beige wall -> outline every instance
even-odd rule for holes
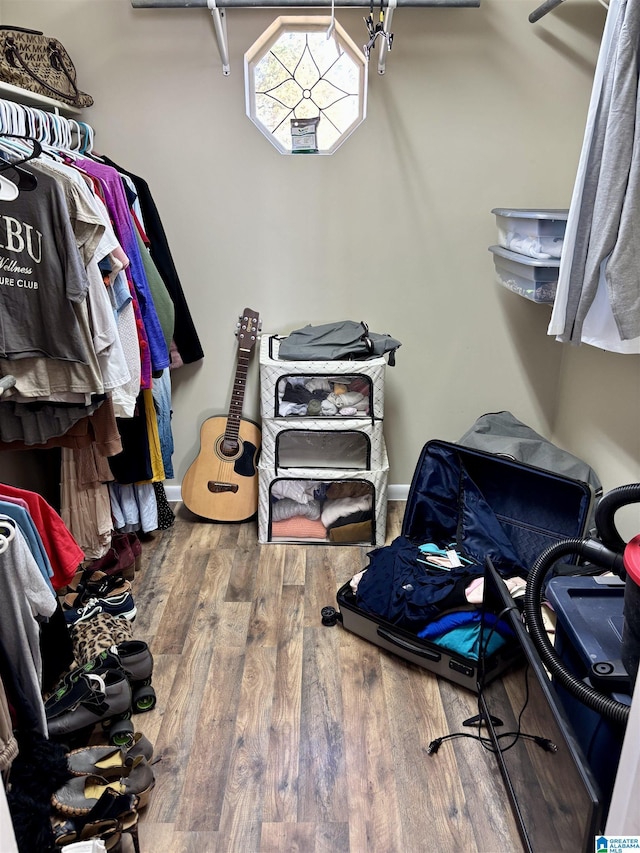
[[[206,353],[204,361],[174,373],[174,421],[176,481],[180,480],[199,449],[198,429],[204,417],[227,411],[236,351],[234,324],[245,305],[259,310],[265,333],[341,318],[365,319],[373,331],[390,333],[403,341],[396,367],[387,371],[386,431],[392,485],[408,485],[422,444],[430,438],[456,439],[483,412],[506,409],[594,465],[607,488],[640,479],[640,360],[559,344],[545,334],[551,311],[505,291],[494,282],[492,258],[486,248],[497,239],[491,207],[567,207],[570,199],[605,12],[597,0],[571,0],[534,26],[526,20],[535,0],[482,0],[481,9],[399,9],[394,18],[395,42],[383,77],[370,66],[368,118],[332,157],[289,157],[278,154],[244,115],[243,53],[277,15],[275,11],[236,9],[227,12],[231,76],[222,75],[211,18],[206,9],[132,9],[129,0],[5,0],[0,3],[2,22],[39,28],[61,38],[75,60],[81,86],[94,95],[96,104],[84,114],[96,131],[96,148],[150,182]],[[363,10],[339,10],[336,16],[358,44],[365,42]],[[251,367],[245,415],[255,418],[259,413],[257,361]]]

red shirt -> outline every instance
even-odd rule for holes
[[[85,559],[84,553],[58,513],[47,502],[40,494],[0,483],[0,499],[4,496],[23,499],[27,504],[28,510],[39,533],[54,573],[51,581],[55,591],[66,586],[77,571],[81,562]]]

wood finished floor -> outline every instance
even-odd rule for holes
[[[148,641],[154,656],[153,684],[157,694],[157,708],[133,719],[156,746],[156,785],[140,823],[141,853],[427,853],[515,853],[522,849],[493,757],[475,741],[463,739],[445,743],[435,757],[426,754],[431,739],[459,729],[463,720],[477,712],[476,696],[366,642],[340,627],[322,627],[320,613],[324,605],[335,605],[336,590],[366,563],[367,547],[258,545],[256,524],[218,525],[200,521],[178,504],[175,526],[144,543],[143,559],[134,590],[138,611],[133,637]],[[405,503],[389,503],[388,542],[399,533]]]

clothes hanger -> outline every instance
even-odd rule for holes
[[[0,515],[0,554],[7,550],[9,543],[16,537],[16,525],[14,520],[7,516]]]
[[[23,143],[30,143],[30,146],[22,144],[12,145],[5,145],[5,150],[9,149],[14,153],[19,154],[19,160],[0,162],[0,171],[18,166],[42,155],[42,145],[37,139],[33,137],[0,131],[0,141],[5,140],[10,143],[13,140],[19,140]]]
[[[16,121],[19,125],[19,113],[14,109],[14,105],[9,102],[4,101],[0,101],[0,127],[2,131],[10,132],[16,130]],[[17,184],[0,173],[0,200],[9,201],[13,201],[18,197],[19,191]]]
[[[367,60],[369,60],[371,52],[377,39],[381,36],[385,41],[390,51],[393,43],[393,33],[388,32],[385,27],[385,23],[384,0],[380,0],[380,9],[377,23],[374,22],[374,0],[370,0],[370,9],[368,17],[364,18],[369,36],[369,40],[363,47],[363,51]]]
[[[25,169],[21,169],[20,163],[26,163],[30,159],[43,155],[61,163],[71,163],[78,155],[95,157],[92,153],[94,134],[93,128],[87,124],[35,107],[29,107],[0,99],[0,148],[12,152],[19,150],[19,146],[28,140],[34,148],[29,152],[23,148],[21,157],[3,165],[0,159],[0,200],[14,200],[17,196],[14,184],[18,186],[18,191],[35,189],[37,185],[37,176]],[[1,174],[13,168],[12,174]]]
[[[18,186],[8,179],[1,175],[0,176],[0,200],[5,201],[13,201],[18,197],[19,193]]]
[[[26,115],[17,103],[9,102],[3,102],[2,119],[2,130],[8,133],[16,133],[22,135],[26,134]]]
[[[18,159],[10,160],[5,163],[0,162],[0,173],[11,169],[18,181],[9,181],[8,177],[1,175],[0,188],[1,198],[5,200],[14,200],[17,196],[17,192],[9,184],[17,185],[17,191],[31,191],[37,186],[37,177],[32,173],[20,168],[20,164],[41,155],[42,149],[31,124],[32,113],[24,106],[11,102],[0,101],[0,142],[4,151],[10,154],[18,153]],[[32,145],[24,145],[25,140]]]
[[[43,149],[46,154],[64,163],[73,162],[77,156],[82,156],[86,146],[92,144],[93,136],[93,129],[88,125],[82,122],[55,114],[46,113],[47,129],[46,136],[47,142],[43,144]]]
[[[81,153],[82,137],[82,130],[79,122],[72,118],[67,119],[70,126],[70,139],[69,150],[79,154]],[[74,146],[74,136],[76,141]]]
[[[80,121],[77,123],[83,130],[84,128],[85,135],[80,148],[80,153],[84,155],[85,154],[91,155],[93,151],[94,136],[94,132],[92,127],[84,122]]]
[[[53,146],[59,148],[66,150],[72,150],[72,139],[71,128],[68,120],[55,113],[49,113],[49,121],[52,128],[53,142]]]
[[[5,376],[0,377],[0,398],[4,392],[16,385],[16,380],[14,376],[10,374],[6,374]]]
[[[333,35],[335,28],[335,0],[332,0],[331,5],[331,17],[330,21],[329,26],[326,33],[326,39],[327,41],[331,39]]]
[[[82,154],[90,154],[93,148],[94,132],[93,128],[84,122],[62,116],[60,113],[47,111],[36,107],[30,107],[10,101],[0,99],[0,131],[35,138],[41,143],[44,149],[56,147]],[[78,140],[77,145],[74,140],[74,132]]]
[[[8,532],[4,535],[7,535],[10,540],[15,536],[17,528],[17,523],[12,517],[5,514],[0,514],[0,528],[6,528]]]
[[[42,153],[42,146],[38,140],[30,136],[12,133],[0,132],[0,146],[5,153],[18,154],[18,160],[0,160],[0,190],[4,200],[14,200],[20,191],[33,191],[37,186],[37,176],[26,169],[22,169],[21,165],[35,158],[39,157]],[[15,184],[2,174],[10,170],[16,178]],[[9,182],[17,188],[15,194],[11,195],[11,190],[8,186]],[[26,146],[20,143],[31,143]]]
[[[44,145],[49,145],[51,142],[51,136],[49,120],[49,113],[38,108],[29,108],[29,125],[33,136],[37,139]]]

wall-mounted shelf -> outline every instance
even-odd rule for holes
[[[18,102],[27,106],[42,107],[43,109],[54,110],[61,114],[71,116],[80,114],[82,110],[58,100],[32,92],[5,82],[0,81],[0,98],[10,101]]]

